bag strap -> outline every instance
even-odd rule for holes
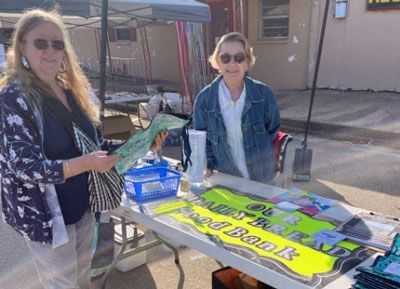
[[[183,145],[183,151],[181,161],[183,172],[186,172],[188,168],[188,165],[192,166],[192,162],[190,158],[191,154],[191,148],[189,140],[188,128],[188,124],[183,127],[182,134],[182,138],[183,142],[182,147]]]
[[[190,158],[191,154],[191,147],[190,145],[188,131],[189,127],[192,123],[192,115],[187,114],[183,113],[163,112],[164,114],[168,114],[181,119],[188,120],[190,121],[187,124],[183,126],[182,131],[182,149],[181,162],[183,170],[183,172],[186,172],[188,168],[188,165],[192,166],[192,162]]]

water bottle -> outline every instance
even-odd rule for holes
[[[186,173],[188,178],[189,183],[191,187],[200,187],[204,180],[203,174],[205,169],[206,159],[206,132],[197,130],[189,129],[188,134],[191,150],[191,155],[190,157],[192,164],[189,163],[188,168]]]

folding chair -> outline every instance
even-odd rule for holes
[[[286,152],[288,144],[293,140],[293,137],[288,133],[283,132],[279,130],[273,142],[275,155],[275,174],[276,172],[275,180],[275,184],[278,184],[285,188],[286,184],[286,179],[283,175],[283,184],[281,179],[280,178],[284,173],[286,154]]]

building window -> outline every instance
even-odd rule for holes
[[[117,40],[129,40],[129,29],[125,28],[119,28],[115,30],[117,31],[116,32]]]
[[[109,28],[108,31],[109,40],[110,42],[119,41],[137,41],[137,37],[136,30],[135,28]]]
[[[261,38],[266,39],[270,39],[279,38],[277,39],[287,38],[289,34],[289,8],[290,0],[261,0]]]

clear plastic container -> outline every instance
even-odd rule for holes
[[[189,129],[188,131],[189,139],[191,150],[191,155],[190,157],[192,164],[189,163],[188,168],[186,174],[188,178],[190,185],[194,185],[198,184],[200,185],[204,180],[204,174],[206,159],[206,131],[201,131]]]

